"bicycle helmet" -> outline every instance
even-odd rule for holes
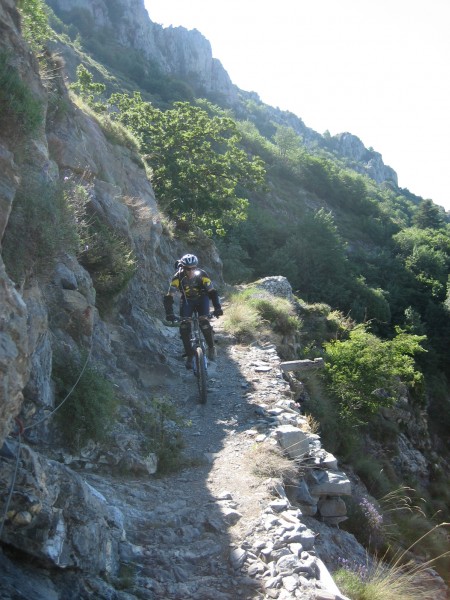
[[[183,256],[182,256],[179,262],[181,266],[191,268],[198,266],[198,259],[195,255],[191,254],[187,254]]]

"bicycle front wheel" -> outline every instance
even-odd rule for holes
[[[206,359],[202,347],[197,347],[194,358],[196,370],[198,388],[199,392],[199,399],[201,404],[205,404],[207,400],[207,382]]]

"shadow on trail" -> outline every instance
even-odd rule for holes
[[[265,596],[258,581],[252,580],[240,571],[239,555],[233,554],[233,528],[241,518],[239,498],[234,495],[233,478],[242,458],[236,450],[228,465],[220,460],[225,447],[230,440],[235,440],[238,433],[252,428],[255,420],[255,405],[247,401],[259,374],[254,374],[253,379],[244,373],[241,361],[233,357],[233,342],[216,332],[218,355],[217,362],[210,364],[208,371],[208,396],[206,404],[200,404],[195,376],[184,368],[184,363],[174,359],[172,363],[174,375],[167,378],[166,392],[175,402],[179,415],[190,424],[183,430],[185,467],[181,471],[148,481],[130,482],[122,485],[128,488],[127,500],[131,505],[126,511],[127,548],[122,554],[128,553],[124,564],[130,566],[135,584],[151,593],[148,598],[212,600],[233,600],[238,597],[244,600],[254,600]],[[217,469],[216,462],[223,462]]]

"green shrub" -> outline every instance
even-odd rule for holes
[[[335,310],[330,312],[326,316],[327,334],[327,338],[331,338],[329,337],[332,336],[336,339],[340,339],[344,337],[347,337],[349,332],[355,325],[354,321],[347,316],[346,316],[340,311]]]
[[[94,82],[92,73],[91,73],[81,64],[76,68],[77,81],[69,86],[75,93],[79,95],[85,104],[95,113],[100,114],[106,112],[107,108],[106,104],[102,97],[106,89],[106,85],[102,83]]]
[[[101,128],[107,139],[112,143],[124,146],[133,152],[136,162],[144,167],[144,164],[139,154],[139,142],[131,132],[131,131],[118,122],[112,121],[108,115],[96,115]]]
[[[423,350],[420,344],[426,337],[407,334],[397,328],[397,335],[391,340],[383,340],[368,332],[365,326],[359,325],[350,332],[348,340],[341,341],[335,340],[325,344],[326,369],[325,376],[329,392],[336,397],[341,418],[357,426],[368,422],[381,406],[390,406],[394,404],[402,387],[402,382],[420,393],[423,378],[421,373],[415,369],[413,354]]]
[[[92,216],[88,223],[87,241],[86,248],[80,258],[80,262],[88,271],[92,278],[97,295],[97,305],[100,311],[104,311],[108,309],[114,296],[124,289],[136,271],[136,259],[134,253],[127,240],[116,233],[96,216]]]
[[[443,526],[449,527],[449,524],[436,525],[434,520],[426,517],[423,513],[421,514],[417,511],[413,514],[412,515],[405,511],[396,513],[393,519],[397,543],[397,547],[400,546],[405,547],[412,546],[416,548],[420,556],[430,559],[433,557],[433,562],[436,569],[445,579],[450,571],[450,552],[448,549],[448,529],[446,532]],[[421,539],[420,547],[417,544],[417,538]]]
[[[438,556],[422,562],[407,559],[411,547],[404,551],[400,551],[387,562],[385,555],[381,560],[377,560],[370,564],[357,564],[347,560],[341,560],[342,567],[333,573],[333,577],[340,590],[352,600],[419,600],[438,597],[439,583],[430,571],[430,566],[435,566]],[[448,526],[448,524],[442,524],[430,530],[421,536],[416,534],[414,545],[422,544],[428,535],[434,533],[443,526]],[[442,530],[444,540],[447,534]],[[443,553],[448,556],[448,552]]]
[[[157,398],[152,400],[149,411],[140,414],[138,423],[145,436],[146,442],[144,451],[156,454],[158,461],[158,473],[162,474],[176,471],[181,468],[184,464],[182,457],[182,452],[184,445],[180,428],[186,424],[179,416],[173,402],[166,398]]]
[[[385,541],[383,515],[379,508],[371,501],[364,497],[352,496],[346,499],[347,513],[348,520],[343,525],[343,529],[355,535],[356,539],[373,553],[380,550]]]
[[[364,581],[362,580],[361,571],[365,566],[359,568],[355,566],[353,571],[349,568],[341,568],[334,573],[333,576],[335,582],[341,591],[352,600],[363,600],[364,598],[363,594],[364,590]]]
[[[30,135],[42,124],[44,115],[42,104],[33,94],[28,86],[24,83],[16,69],[11,64],[10,56],[4,52],[0,52],[0,127],[5,132],[12,133],[18,133],[24,135]]]
[[[88,364],[86,355],[77,360],[76,358],[59,355],[54,360],[52,377],[55,383],[56,395],[56,403],[63,403],[56,413],[57,422],[63,438],[63,443],[73,451],[79,450],[90,440],[97,442],[104,442],[113,426],[118,404],[113,385],[101,375],[95,367]]]
[[[254,311],[259,315],[261,324],[268,325],[273,331],[282,335],[291,335],[299,331],[302,325],[301,319],[295,314],[295,310],[291,302],[286,299],[274,296],[268,292],[251,286],[246,289],[242,292],[233,296],[231,300],[231,304],[238,304],[242,305],[247,304],[250,309],[249,314]]]
[[[321,436],[324,446],[330,452],[335,453],[339,451],[344,455],[353,456],[355,448],[358,442],[354,430],[341,421],[337,412],[337,408],[335,404],[328,394],[322,378],[319,374],[312,372],[304,382],[308,393],[308,397],[302,404],[302,409],[306,415],[310,414],[314,419],[320,423]]]
[[[77,252],[79,245],[76,216],[73,208],[68,201],[63,188],[57,183],[46,181],[43,175],[27,174],[23,179],[15,197],[3,240],[3,256],[8,273],[12,279],[18,282],[24,281],[31,274],[43,274],[51,269],[56,258],[61,252]]]
[[[48,10],[43,0],[18,0],[17,4],[22,18],[22,31],[24,38],[28,41],[34,52],[42,52],[47,41],[51,38],[53,33],[48,22]]]

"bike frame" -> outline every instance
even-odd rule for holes
[[[176,322],[172,322],[169,326],[175,326],[179,327],[182,320],[191,322],[191,334],[190,341],[193,357],[193,372],[197,380],[200,403],[205,404],[207,399],[207,377],[208,361],[206,351],[206,341],[201,330],[198,312],[195,309],[192,316],[180,319],[176,319]],[[209,313],[208,318],[210,319],[213,315]]]
[[[192,324],[191,329],[191,345],[193,353],[193,371],[197,381],[199,393],[199,399],[202,404],[206,403],[207,397],[207,374],[208,362],[206,354],[206,342],[200,327],[199,316],[197,311],[194,311],[190,319]]]

